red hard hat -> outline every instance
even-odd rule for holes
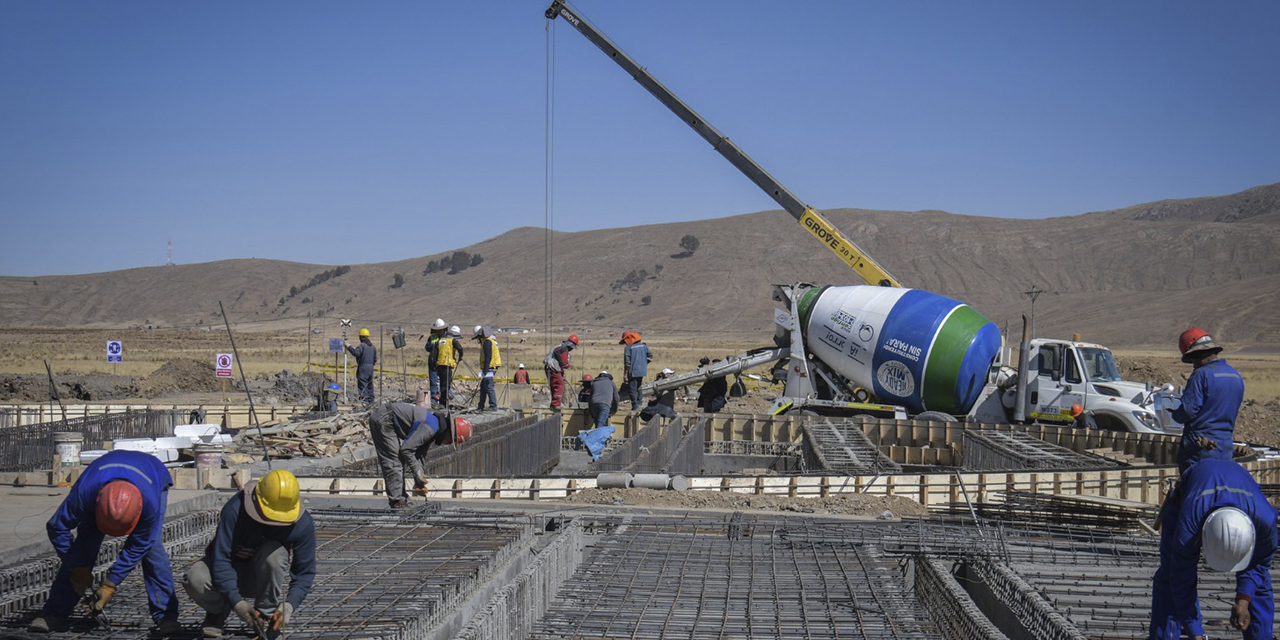
[[[1216,353],[1222,350],[1216,343],[1211,335],[1202,329],[1193,327],[1183,332],[1179,338],[1179,349],[1182,355],[1183,362],[1190,362],[1195,359],[1192,355],[1200,352],[1209,351]]]
[[[99,492],[95,507],[95,522],[101,532],[110,536],[125,536],[131,533],[139,521],[142,509],[142,497],[137,487],[126,481],[118,480],[106,484]]]
[[[589,374],[583,374],[582,378],[581,380],[585,382],[587,381],[591,381],[593,377]]]
[[[454,443],[457,444],[470,440],[473,432],[471,423],[463,418],[454,418]]]
[[[570,335],[567,339],[575,345],[579,345],[579,339],[577,335],[576,334],[574,335]]]
[[[1083,411],[1083,407],[1078,403],[1072,405],[1070,409],[1071,415],[1074,417],[1078,417]]]

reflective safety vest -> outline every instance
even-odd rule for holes
[[[490,336],[485,338],[486,341],[490,342],[491,346],[491,359],[489,365],[489,369],[499,369],[502,365],[499,347],[495,337]]]
[[[438,345],[437,366],[447,366],[452,368],[457,366],[457,362],[454,349],[454,338],[446,336],[439,340]]]

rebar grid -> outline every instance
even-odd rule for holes
[[[942,637],[948,640],[1009,640],[1007,635],[1002,632],[984,615],[950,571],[950,563],[937,559],[921,557],[914,562],[915,572],[915,590],[921,603],[938,623]]]
[[[901,470],[900,466],[882,453],[878,447],[870,441],[859,422],[851,421],[809,420],[802,425],[805,464],[811,469],[836,472],[849,475],[856,475],[871,472],[897,472]]]
[[[626,443],[606,452],[594,465],[595,470],[609,472],[652,473],[662,472],[669,458],[679,446],[684,434],[682,416],[669,420],[656,416],[644,427],[635,433]]]
[[[318,567],[312,591],[293,617],[287,635],[291,638],[422,638],[498,568],[528,546],[534,532],[530,519],[485,513],[433,513],[421,508],[404,521],[370,521],[321,517],[316,520]],[[146,638],[153,624],[147,613],[146,596],[140,575],[132,575],[122,584],[108,611],[113,623],[110,630],[100,629],[78,608],[70,630],[48,636],[60,639],[80,638],[102,640]],[[180,526],[171,533],[181,538],[168,543],[179,593],[180,623],[196,634],[204,613],[182,594],[181,579],[187,568],[201,558],[216,525],[217,512],[204,512],[178,519],[200,525],[193,533]],[[52,573],[40,577],[38,598],[26,600],[20,615],[6,615],[3,626],[10,634],[26,626],[45,597]],[[226,628],[231,634],[249,632],[233,617]],[[57,559],[46,559],[56,571]]]
[[[147,409],[69,419],[0,429],[0,471],[28,471],[51,468],[55,451],[53,437],[54,432],[75,432],[83,434],[83,449],[101,449],[106,441],[130,438],[146,437],[150,438],[172,435],[174,426],[178,423],[178,411]]]
[[[1025,491],[994,492],[997,500],[972,504],[962,503],[947,505],[947,512],[952,515],[961,516],[974,512],[983,518],[1013,523],[1024,522],[1042,523],[1046,526],[1063,525],[1112,529],[1118,532],[1139,532],[1145,530],[1141,523],[1154,521],[1158,513],[1158,506],[1138,503],[1098,503],[1079,499],[1075,496],[1063,496]]]
[[[614,523],[613,533],[603,537],[528,637],[533,638],[847,638],[937,638],[938,630],[907,587],[900,560],[883,556],[873,546],[838,546],[798,542],[785,534],[806,529],[808,522],[757,519],[739,516],[732,521],[692,518],[634,518]]]
[[[966,430],[963,435],[962,450],[962,468],[972,470],[1019,469],[1053,469],[1102,468],[1119,466],[1115,461],[1091,453],[1079,453],[1065,447],[1050,443],[1020,431]]]
[[[674,449],[668,455],[661,468],[663,473],[695,475],[702,473],[705,446],[707,419],[701,418],[695,420]]]

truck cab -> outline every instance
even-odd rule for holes
[[[1153,390],[1146,384],[1122,380],[1110,350],[1102,345],[1084,342],[1041,338],[1030,341],[1025,413],[1031,420],[1049,423],[1070,424],[1073,420],[1070,411],[1072,405],[1078,403],[1087,411],[1092,412],[1100,428],[1113,430],[1158,433],[1177,433],[1181,428],[1170,423],[1166,431],[1164,412],[1157,412]],[[1006,391],[1005,407],[1013,407],[1015,395]]]

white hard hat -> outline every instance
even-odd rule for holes
[[[460,337],[461,333],[460,326],[454,325],[449,328],[449,333],[451,336]]]
[[[1255,530],[1251,518],[1242,511],[1233,507],[1222,507],[1211,512],[1202,525],[1202,548],[1205,560],[1209,567],[1217,571],[1237,572],[1243,570],[1252,558],[1255,546]]]
[[[524,369],[525,367],[526,366],[522,363],[518,365],[519,370],[520,369]]]
[[[601,370],[597,377],[602,376],[610,375],[608,371],[606,370]]]
[[[473,332],[473,336],[481,336],[483,331],[483,325],[475,325]]]
[[[433,330],[438,330],[445,329],[447,326],[446,322],[441,318],[438,318],[432,323],[431,328]]]
[[[675,371],[669,368],[664,368],[659,372],[665,376],[675,375]]]

